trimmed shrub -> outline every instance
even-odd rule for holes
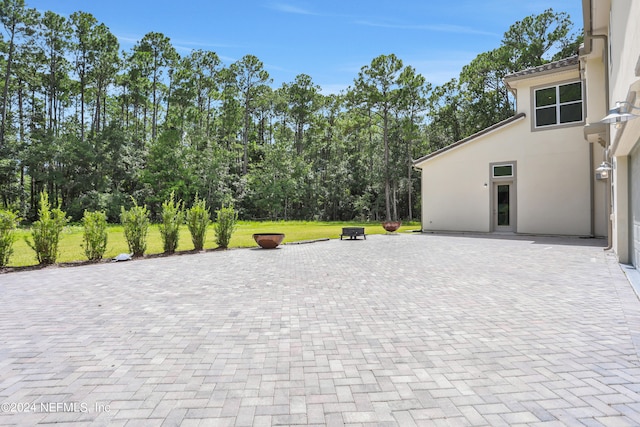
[[[82,220],[83,228],[83,246],[85,254],[89,260],[96,261],[102,259],[107,247],[107,226],[106,213],[102,211],[98,211],[92,212],[85,210]]]
[[[38,215],[39,219],[32,224],[32,235],[33,241],[26,239],[27,244],[36,252],[37,259],[40,265],[47,265],[54,264],[57,259],[60,235],[67,223],[68,219],[65,212],[61,210],[59,204],[57,208],[51,209],[47,192],[41,192],[40,197]]]
[[[121,213],[120,217],[124,230],[125,237],[127,241],[130,253],[135,257],[143,256],[146,249],[146,243],[149,225],[150,225],[149,212],[146,206],[138,206],[134,198],[133,202],[134,206],[130,208],[132,209],[126,210],[121,205]]]
[[[207,228],[210,223],[210,212],[206,205],[206,200],[200,200],[196,194],[196,198],[192,207],[186,211],[186,218],[187,226],[190,232],[192,240],[195,250],[203,250]]]
[[[233,206],[228,206],[216,211],[217,220],[214,225],[216,240],[216,244],[221,248],[227,248],[231,239],[232,235],[235,230],[238,217],[238,213],[234,210]]]
[[[178,245],[179,237],[179,229],[184,220],[183,203],[180,199],[177,203],[174,200],[174,192],[171,192],[170,199],[165,201],[162,205],[162,222],[159,227],[163,244],[164,253],[174,253]]]
[[[13,244],[16,238],[15,231],[19,222],[19,218],[16,213],[6,210],[0,210],[0,268],[8,265],[11,256],[13,252]]]

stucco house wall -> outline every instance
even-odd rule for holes
[[[516,166],[515,185],[516,189],[516,231],[520,233],[590,235],[589,180],[589,147],[582,137],[582,127],[571,127],[550,131],[542,137],[538,132],[532,133],[526,116],[492,133],[480,137],[471,143],[453,149],[422,164],[422,213],[423,229],[434,231],[465,231],[492,232],[491,177],[491,164],[515,162]]]
[[[511,75],[505,80],[517,96],[518,116],[418,160],[414,164],[422,169],[423,197],[423,229],[428,230],[490,232],[494,228],[491,163],[508,161],[517,166],[513,184],[515,188],[516,232],[606,236],[621,262],[640,266],[640,118],[611,126],[601,121],[618,101],[625,101],[636,107],[630,111],[640,116],[640,49],[640,0],[582,0],[585,42],[580,51],[578,67],[569,67],[562,61]],[[541,130],[533,128],[531,121],[535,114],[532,104],[532,90],[543,85],[577,78],[583,83],[584,122],[564,127],[551,127]],[[597,180],[595,171],[603,160],[612,166],[610,177],[601,176]]]
[[[516,165],[513,179],[515,205],[514,232],[522,233],[590,236],[594,227],[593,178],[594,163],[601,161],[601,152],[584,139],[583,122],[535,130],[531,123],[533,89],[559,83],[581,80],[577,62],[573,65],[525,73],[513,77],[507,82],[517,95],[518,115],[502,123],[416,161],[415,166],[422,169],[422,222],[424,231],[495,232],[494,212],[495,208],[491,164],[510,163]],[[598,232],[606,232],[603,206],[597,228]]]
[[[633,180],[635,168],[640,167],[637,148],[640,144],[640,118],[626,122],[621,128],[611,127],[611,149],[614,167],[613,176],[614,205],[613,244],[621,261],[638,265],[637,254],[640,250],[640,210],[633,194],[638,192],[638,181]],[[610,15],[610,47],[611,69],[610,104],[614,106],[616,101],[628,101],[638,106],[640,102],[638,95],[640,91],[640,28],[637,21],[640,16],[640,2],[627,0],[611,2]],[[640,114],[640,110],[632,110],[636,114]]]
[[[606,159],[604,151],[609,126],[598,122],[603,117],[607,115],[606,87],[608,83],[605,77],[601,54],[596,56],[582,56],[580,65],[583,81],[586,102],[585,107],[585,121],[584,138],[591,145],[593,153],[593,172]],[[605,180],[595,180],[594,185],[593,205],[594,213],[594,235],[599,236],[608,236],[608,208],[610,197],[609,181]]]
[[[616,106],[616,102],[625,101],[637,106],[640,104],[640,27],[637,20],[640,15],[640,2],[633,0],[583,0],[583,25],[585,33],[585,43],[580,53],[584,66],[587,80],[594,88],[593,92],[602,94],[597,98],[593,96],[589,102],[589,109],[594,112],[597,108],[600,115],[589,114],[585,128],[585,134],[592,133],[589,128],[595,128],[606,114],[606,110]],[[640,262],[640,174],[640,118],[622,123],[618,126],[608,125],[599,134],[609,152],[608,160],[614,168],[611,172],[609,206],[611,221],[610,243],[620,261],[638,266]],[[640,110],[634,108],[633,113],[640,114]]]

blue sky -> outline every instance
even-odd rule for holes
[[[272,78],[274,87],[293,80],[297,74],[307,74],[327,93],[336,93],[352,84],[362,66],[368,65],[377,55],[394,53],[407,65],[411,65],[431,83],[439,85],[459,75],[461,69],[480,53],[499,47],[504,32],[514,23],[531,14],[539,14],[548,8],[569,13],[576,31],[581,29],[581,0],[575,0],[366,0],[308,0],[304,1],[288,0],[200,0],[26,0],[27,6],[41,11],[50,10],[67,17],[75,11],[88,12],[107,25],[120,40],[121,50],[127,51],[148,32],[155,31],[167,35],[182,56],[194,49],[213,50],[226,66],[248,54],[257,55]]]

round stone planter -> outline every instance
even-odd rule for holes
[[[402,224],[401,221],[386,221],[382,223],[383,228],[388,232],[394,232],[398,230]]]
[[[264,249],[273,249],[281,244],[286,234],[280,233],[256,233],[252,235],[254,239],[259,246]]]

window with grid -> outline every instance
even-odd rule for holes
[[[580,81],[571,83],[553,86],[535,90],[535,128],[564,124],[583,121],[582,85]]]

